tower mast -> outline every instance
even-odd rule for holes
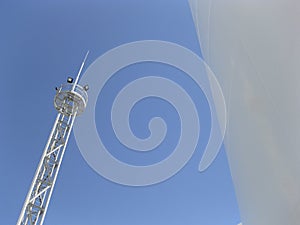
[[[42,225],[44,221],[45,217],[61,164],[69,138],[76,116],[80,115],[85,110],[88,98],[87,92],[88,86],[83,87],[77,84],[89,52],[87,52],[74,82],[73,83],[73,78],[68,78],[67,83],[62,85],[58,88],[56,88],[56,94],[54,100],[54,105],[58,113],[48,140],[43,153],[25,201],[16,225]]]

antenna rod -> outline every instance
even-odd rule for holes
[[[76,78],[75,82],[74,82],[72,90],[74,91],[75,88],[78,83],[79,78],[81,74],[83,68],[86,60],[88,56],[89,52],[89,50],[88,50],[82,63]]]

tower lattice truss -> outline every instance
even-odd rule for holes
[[[65,150],[67,142],[71,132],[71,130],[75,116],[70,115],[70,116],[65,115],[62,113],[58,113],[55,123],[47,144],[38,169],[36,177],[34,181],[32,189],[30,192],[30,197],[27,202],[24,214],[24,218],[21,224],[26,225],[40,224],[44,217],[44,213],[47,209],[46,208],[48,205],[53,189]]]
[[[72,78],[68,78],[68,83],[63,85],[59,88],[56,88],[56,94],[54,100],[54,105],[58,112],[55,122],[41,158],[30,188],[24,203],[17,225],[42,225],[45,217],[50,200],[55,184],[65,151],[76,116],[83,112],[87,103],[87,85],[83,87],[77,84],[78,80],[80,74],[87,56],[86,55],[74,84]]]

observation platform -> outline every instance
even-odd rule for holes
[[[54,100],[54,105],[57,111],[64,114],[64,115],[69,116],[79,115],[83,113],[86,107],[88,99],[88,96],[87,91],[88,87],[86,86],[83,87],[77,84],[72,83],[62,84],[59,88],[56,88],[56,94]]]

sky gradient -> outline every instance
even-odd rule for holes
[[[90,50],[86,68],[96,59],[110,49],[129,42],[144,40],[162,40],[176,43],[189,49],[201,56],[200,49],[188,2],[183,0],[147,1],[130,0],[124,1],[102,1],[46,1],[42,3],[37,1],[18,2],[14,1],[1,1],[0,6],[0,19],[1,27],[0,58],[2,85],[0,90],[3,101],[0,120],[1,159],[0,168],[1,184],[0,188],[2,224],[14,224],[17,220],[38,163],[57,113],[53,106],[54,88],[64,82],[68,76],[75,76],[86,51]],[[209,115],[204,95],[183,72],[166,65],[155,63],[141,63],[121,69],[107,84],[96,106],[96,120],[98,132],[104,135],[103,139],[116,157],[134,164],[146,165],[160,160],[170,153],[180,132],[177,112],[166,102],[158,98],[146,99],[133,109],[131,116],[133,130],[142,137],[147,137],[147,130],[143,128],[150,116],[157,115],[164,117],[168,126],[168,134],[163,146],[148,158],[141,154],[136,159],[134,153],[123,153],[129,150],[117,142],[105,117],[108,110],[108,102],[119,87],[130,80],[151,74],[158,75],[172,79],[187,89],[191,96],[195,100],[201,123],[200,141],[194,155],[184,168],[167,181],[146,187],[133,187],[120,185],[107,180],[93,171],[80,154],[72,133],[50,204],[44,225],[79,225],[83,224],[94,225],[102,224],[109,225],[153,225],[165,224],[180,225],[184,224],[195,225],[234,225],[240,222],[238,209],[225,152],[223,148],[213,164],[203,173],[198,173],[198,166],[210,128]]]

